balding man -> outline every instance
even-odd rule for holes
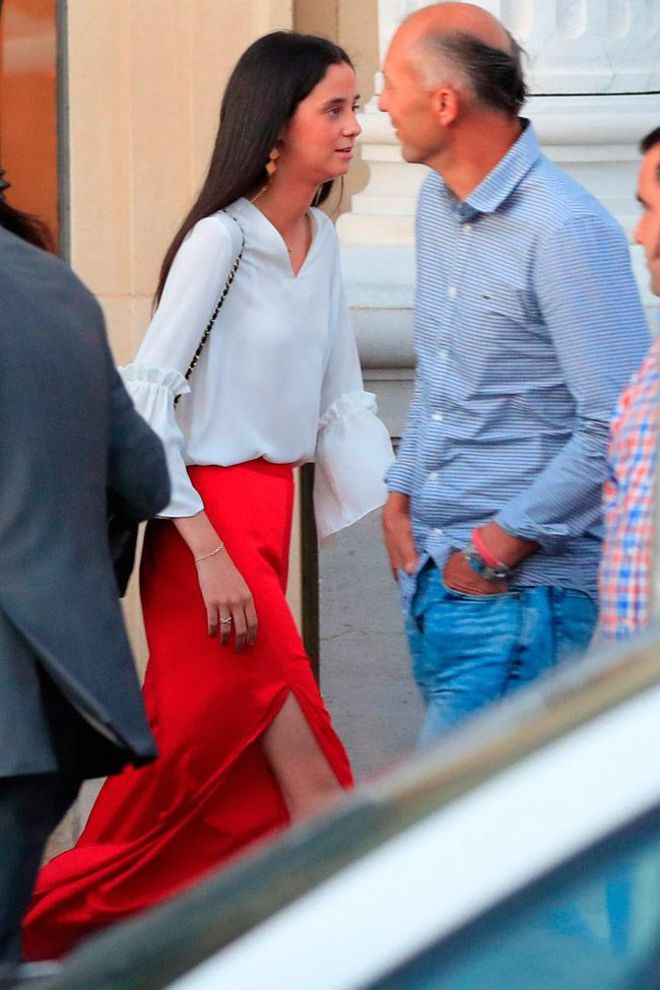
[[[499,22],[474,4],[440,3],[413,14],[397,31],[385,61],[380,109],[389,112],[407,161],[426,164],[431,170],[421,189],[417,220],[418,271],[414,336],[418,360],[414,396],[397,460],[388,475],[389,499],[384,512],[384,531],[391,566],[400,583],[415,676],[428,707],[421,741],[433,739],[476,711],[588,645],[597,615],[597,574],[601,544],[601,492],[605,478],[608,424],[618,393],[648,348],[648,333],[631,270],[627,241],[618,224],[590,194],[558,169],[542,154],[532,125],[519,115],[526,93],[519,46]]]

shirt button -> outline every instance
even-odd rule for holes
[[[456,298],[457,293],[457,289],[456,286],[450,286],[447,291],[447,293],[448,297],[452,299]]]
[[[437,357],[440,362],[446,362],[448,359],[448,350],[440,348],[437,352]]]
[[[444,530],[440,527],[434,527],[433,529],[433,533],[437,535],[443,535]]]
[[[432,414],[432,419],[437,422],[441,422],[443,420],[444,416],[442,412],[438,411]]]
[[[465,233],[469,233],[472,231],[473,227],[472,223],[466,222],[463,226],[463,230]]]
[[[428,480],[433,481],[437,480],[439,473],[438,471],[431,471],[428,475]]]

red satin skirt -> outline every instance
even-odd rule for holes
[[[254,595],[259,624],[257,643],[240,654],[208,637],[205,611],[192,556],[171,521],[154,521],[147,528],[141,568],[141,595],[150,656],[142,692],[161,756],[145,769],[130,768],[105,782],[77,845],[49,862],[41,872],[24,929],[24,952],[27,959],[58,958],[84,937],[159,902],[235,856],[252,843],[286,826],[290,820],[278,785],[259,741],[291,693],[295,696],[341,786],[353,783],[347,755],[331,724],[285,597],[294,490],[292,467],[259,460],[235,466],[190,468],[190,475],[205,504],[206,511]]]

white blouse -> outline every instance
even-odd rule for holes
[[[394,458],[388,432],[376,415],[375,397],[363,389],[359,360],[342,285],[334,225],[320,210],[311,209],[313,240],[299,275],[293,275],[287,248],[280,234],[259,209],[243,198],[227,209],[199,221],[185,239],[174,260],[159,304],[134,363],[119,370],[136,406],[164,443],[172,484],[172,498],[162,517],[196,515],[204,506],[187,473],[187,465],[231,465],[262,457],[276,463],[316,462],[314,504],[319,538],[327,537],[384,503],[386,491],[382,476]],[[189,384],[184,376],[240,249],[241,234],[234,216],[245,233],[245,248],[240,267]],[[174,397],[182,396],[175,409]]]

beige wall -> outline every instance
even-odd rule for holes
[[[344,47],[354,62],[361,82],[363,95],[370,97],[373,93],[373,77],[378,68],[377,7],[377,0],[294,0],[294,26],[297,31],[327,36]]]
[[[202,178],[211,148],[223,86],[238,54],[258,35],[272,28],[292,25],[291,0],[235,0],[231,3],[206,0],[114,0],[109,17],[107,0],[68,0],[69,47],[71,225],[72,264],[100,298],[106,312],[117,357],[122,361],[130,359],[147,323],[158,269],[165,249]]]

